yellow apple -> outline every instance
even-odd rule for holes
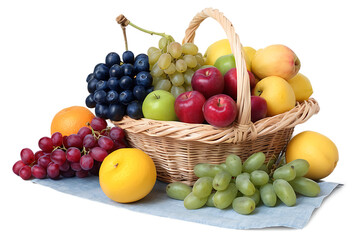
[[[288,80],[295,76],[299,70],[301,65],[300,61],[295,53],[291,49],[286,46],[279,44],[267,46],[266,48],[257,50],[252,61],[252,71],[255,75],[261,79],[271,76],[277,76],[282,78]]]
[[[294,91],[296,99],[296,101],[303,101],[309,99],[313,92],[313,89],[310,81],[306,76],[301,73],[299,73],[289,80],[288,81],[289,85],[290,84]]]
[[[272,116],[283,113],[290,110],[295,107],[296,101],[295,94],[292,88],[288,82],[280,77],[275,76],[271,76],[263,79],[259,81],[256,85],[254,89],[254,93],[256,96],[260,96],[266,100],[268,109],[267,116]]]

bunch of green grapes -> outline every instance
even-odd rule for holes
[[[172,41],[164,37],[159,40],[159,48],[154,47],[150,47],[147,52],[153,81],[154,90],[165,90],[171,92],[176,97],[184,92],[192,90],[191,83],[192,76],[197,69],[204,65],[204,59],[201,53],[198,52],[198,47],[193,43],[186,43],[182,45],[178,42]]]
[[[188,209],[197,209],[206,206],[215,207],[220,209],[224,209],[230,206],[238,213],[243,214],[250,214],[262,202],[264,206],[272,207],[277,204],[278,199],[288,206],[292,206],[296,204],[296,193],[310,197],[316,197],[320,192],[320,188],[317,182],[303,176],[309,171],[309,164],[306,160],[298,159],[279,167],[274,171],[269,173],[265,160],[265,153],[259,152],[251,155],[246,161],[242,162],[240,158],[233,154],[229,155],[224,163],[218,164],[211,164],[203,163],[197,164],[194,168],[194,172],[198,179],[192,187],[180,182],[171,183],[167,185],[166,191],[168,196],[172,198],[184,201],[184,206]]]

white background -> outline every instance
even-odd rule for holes
[[[1,28],[0,47],[0,76],[1,166],[0,229],[1,239],[124,239],[135,239],[152,237],[162,239],[203,239],[235,237],[254,237],[302,239],[320,234],[324,237],[336,237],[354,231],[359,225],[350,217],[359,214],[358,174],[359,164],[358,92],[359,88],[359,36],[358,32],[360,19],[356,1],[218,1],[64,1],[15,0],[0,2],[0,24]],[[306,130],[317,131],[331,138],[337,144],[340,154],[340,160],[334,172],[324,180],[345,184],[325,200],[320,209],[316,210],[307,226],[300,230],[281,228],[245,231],[226,229],[138,213],[61,193],[21,179],[12,173],[12,166],[19,158],[20,149],[27,147],[38,150],[37,142],[40,137],[50,135],[50,124],[54,115],[63,108],[76,105],[85,105],[86,89],[86,77],[97,63],[103,62],[107,53],[113,51],[121,53],[125,50],[121,29],[114,19],[122,13],[135,24],[151,30],[171,34],[177,41],[181,41],[185,30],[193,16],[207,6],[220,9],[233,24],[244,46],[251,46],[257,49],[271,44],[280,43],[288,46],[296,52],[302,63],[301,72],[311,80],[314,91],[313,97],[317,99],[321,108],[320,112],[305,123],[294,128],[296,133]],[[211,43],[226,36],[215,20],[206,19],[197,32],[195,42],[203,53]],[[129,27],[128,31],[129,47],[136,54],[146,52],[149,47],[157,44],[159,37],[147,35]]]

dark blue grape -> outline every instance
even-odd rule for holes
[[[97,90],[96,92],[95,90],[94,97],[94,101],[99,104],[99,103],[101,104],[102,103],[106,103],[106,97],[107,93],[103,90]]]
[[[133,101],[127,106],[126,110],[126,114],[130,117],[134,119],[139,119],[143,117],[142,107],[142,103],[138,101]]]
[[[130,90],[125,90],[120,93],[119,98],[120,103],[124,104],[125,105],[126,105],[133,101],[134,100],[134,96],[132,91]]]
[[[133,77],[135,76],[135,70],[133,65],[131,64],[126,63],[122,65],[121,64],[122,71],[123,69],[123,74],[124,76],[128,76],[132,78]]]
[[[97,82],[96,86],[96,90],[101,90],[108,91],[109,88],[108,87],[107,81],[103,80],[101,80]]]
[[[88,86],[87,86],[89,94],[90,93],[94,93],[96,89],[96,86],[99,80],[95,78],[94,78],[88,82]]]
[[[119,85],[122,89],[127,90],[129,90],[133,88],[134,84],[134,82],[132,78],[128,76],[124,76],[120,79],[119,84]]]
[[[119,96],[118,92],[114,90],[111,90],[107,92],[106,100],[108,104],[117,103],[119,100]]]
[[[143,57],[136,59],[134,64],[135,72],[138,73],[142,71],[149,71],[150,66],[149,63],[148,58]]]
[[[125,114],[125,106],[121,104],[111,104],[110,106],[109,104],[107,115],[108,118],[113,121],[118,121],[122,120],[122,119]]]
[[[136,76],[136,84],[139,85],[144,86],[146,88],[150,87],[152,84],[153,80],[151,75],[150,72],[144,71],[139,72]]]
[[[124,75],[124,71],[122,67],[120,65],[116,64],[115,64],[110,68],[109,72],[109,76],[111,77],[115,77],[119,79]]]
[[[95,78],[94,73],[89,73],[91,74],[88,74],[86,81],[86,82],[90,82],[89,81]]]
[[[145,98],[147,94],[146,93],[145,87],[140,85],[136,85],[133,89],[133,94],[136,99],[140,101],[143,101]]]
[[[107,119],[108,110],[108,106],[104,104],[98,104],[100,103],[96,104],[95,109],[95,115],[98,117],[105,119]]]
[[[140,58],[144,58],[148,60],[148,55],[144,53],[140,53],[142,54],[138,54],[135,58],[135,61]]]
[[[96,103],[94,99],[94,94],[91,93],[90,96],[89,94],[85,101],[87,107],[90,108],[94,108],[96,105]]]
[[[126,51],[122,53],[123,62],[126,63],[133,64],[134,62],[134,55],[132,51]]]
[[[120,81],[118,81],[120,80],[114,77],[110,77],[108,81],[107,82],[108,88],[112,90],[114,90],[118,92],[122,89],[121,88],[119,84]]]
[[[111,52],[106,56],[105,61],[106,64],[109,68],[115,64],[118,64],[119,65],[121,60],[119,55],[118,54],[114,52]]]
[[[109,67],[106,66],[108,65],[102,64],[98,64],[98,65],[95,69],[94,74],[97,79],[102,80],[107,80],[109,77]]]

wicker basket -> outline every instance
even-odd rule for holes
[[[294,108],[288,112],[260,120],[255,123],[251,123],[251,110],[249,78],[243,54],[242,46],[232,24],[222,13],[215,9],[206,8],[195,16],[190,23],[185,35],[183,42],[193,42],[196,30],[202,21],[209,17],[215,19],[224,29],[235,57],[238,80],[237,99],[238,115],[237,119],[231,126],[224,128],[217,128],[207,124],[190,124],[173,121],[160,121],[142,118],[137,121],[126,116],[120,122],[112,122],[126,131],[128,141],[130,146],[144,151],[154,160],[157,170],[158,180],[168,182],[180,181],[192,185],[197,179],[193,172],[194,166],[199,163],[223,163],[227,155],[232,153],[238,155],[244,160],[253,153],[261,151],[265,153],[268,161],[271,157],[276,156],[282,151],[291,137],[295,126],[308,120],[311,116],[319,111],[318,103],[313,99],[302,102],[298,102]]]

